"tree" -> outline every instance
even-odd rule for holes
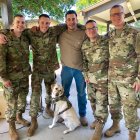
[[[73,6],[75,1],[73,0],[12,0],[12,4],[13,10],[14,15],[18,13],[23,13],[31,17],[34,17],[39,15],[43,13],[47,13],[51,16],[57,19],[60,18],[58,19],[63,19],[64,15],[64,12],[65,14],[66,10],[68,10]]]
[[[76,5],[76,7],[78,11],[82,10],[82,9],[87,7],[91,5],[93,5],[98,2],[102,0],[77,0]]]

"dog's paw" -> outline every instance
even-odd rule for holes
[[[68,132],[70,131],[66,130],[62,132],[64,133],[62,134],[65,134],[70,133]]]
[[[53,125],[51,125],[47,126],[51,129],[53,128]]]

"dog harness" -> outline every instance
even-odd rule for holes
[[[54,112],[56,107],[56,102],[61,101],[59,100],[64,101],[68,102],[67,103],[67,108],[66,108],[57,114],[59,115],[63,114],[63,113],[72,107],[72,105],[70,101],[69,101],[65,95],[61,95],[61,96],[56,98],[52,98],[52,104],[54,107]]]

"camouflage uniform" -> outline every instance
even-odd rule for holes
[[[8,89],[4,87],[4,95],[7,102],[6,118],[8,122],[13,121],[15,121],[16,115],[16,113],[22,113],[25,111],[26,103],[26,97],[28,93],[28,75],[30,74],[29,55],[29,42],[27,38],[28,37],[23,36],[22,34],[20,38],[19,38],[15,36],[12,30],[7,30],[7,33],[5,34],[8,40],[8,43],[5,44],[0,46],[0,75],[3,82],[9,80],[11,81],[12,85],[13,92],[9,90]]]
[[[50,27],[46,33],[43,33],[40,31],[33,32],[29,30],[25,30],[25,34],[30,38],[30,43],[32,47],[33,55],[33,64],[32,83],[32,94],[31,99],[30,116],[37,116],[39,109],[40,98],[41,90],[41,84],[44,79],[44,81],[47,95],[46,100],[46,104],[50,104],[51,102],[51,83],[52,85],[55,81],[56,76],[55,74],[55,70],[59,68],[59,63],[57,57],[56,47],[57,39],[57,35],[61,33],[65,28],[66,30],[66,26],[62,26],[60,25],[58,26]]]
[[[107,86],[108,86],[107,76],[108,70],[108,59],[109,55],[108,46],[108,37],[106,36],[98,36],[96,41],[94,42],[90,42],[89,39],[86,39],[83,44],[82,46],[83,58],[83,70],[85,78],[85,79],[89,79],[90,83],[87,84],[88,97],[90,101],[92,107],[93,109],[96,105],[95,117],[99,120],[103,122],[105,122],[108,116],[108,107],[107,109],[108,102],[108,98],[107,94],[108,90]]]
[[[139,66],[140,50],[140,33],[127,24],[126,24],[121,32],[117,30],[112,30],[109,34],[110,38],[109,43],[109,51],[110,55],[109,64],[109,73],[108,71],[109,79],[109,88],[108,86],[109,93],[108,95],[109,99],[110,111],[112,115],[112,119],[115,120],[119,120],[122,118],[121,111],[121,104],[123,105],[123,109],[126,125],[126,126],[129,130],[133,132],[138,131],[139,126],[140,124],[137,112],[137,107],[138,103],[136,100],[136,95],[132,86],[135,81],[139,82],[140,75],[139,70],[140,70]]]

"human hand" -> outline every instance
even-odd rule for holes
[[[32,32],[37,32],[39,29],[39,27],[35,26],[34,25],[31,29]]]
[[[132,89],[133,87],[136,93],[140,91],[140,83],[136,82],[135,82],[132,87]]]
[[[85,78],[85,81],[87,84],[91,82],[90,81],[89,78]]]
[[[6,87],[11,87],[12,85],[11,81],[9,80],[5,81],[4,80],[3,85]]]
[[[0,33],[0,44],[6,44],[8,40],[7,41],[7,37],[3,34]]]
[[[13,93],[13,89],[12,84],[10,81],[10,80],[4,82],[3,83],[5,90],[6,90],[10,93]]]

